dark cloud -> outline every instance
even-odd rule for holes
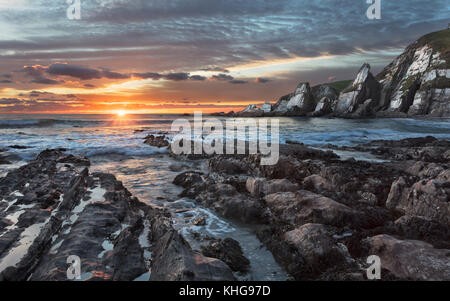
[[[164,79],[168,80],[177,81],[184,81],[189,79],[189,73],[171,73],[164,75]]]
[[[210,68],[205,68],[201,69],[201,71],[214,72],[229,73],[229,70],[219,67],[208,67]]]
[[[234,84],[247,84],[248,82],[249,81],[241,80],[233,80],[229,81],[229,83]]]
[[[191,80],[202,81],[206,80],[207,78],[203,76],[197,75],[194,75],[190,76],[190,78]]]
[[[11,83],[13,82],[10,80],[0,80],[1,85],[2,84],[6,84]]]
[[[107,71],[108,70],[104,71],[103,70],[102,75],[103,77],[109,79],[125,79],[130,78],[130,75],[124,74],[122,74],[117,72]]]
[[[15,98],[1,98],[0,100],[0,104],[3,105],[13,105],[22,103],[23,102],[19,99]]]
[[[158,80],[164,77],[162,76],[164,75],[157,73],[148,72],[146,73],[134,73],[133,75],[138,78],[145,79],[149,79]]]
[[[25,66],[22,71],[26,74],[26,76],[30,77],[32,78],[31,82],[33,83],[47,85],[55,85],[61,83],[57,81],[44,76],[45,68],[41,66],[37,65],[38,66]]]
[[[262,83],[262,84],[270,82],[271,80],[267,78],[256,78],[254,82],[257,83]]]
[[[214,80],[223,81],[230,81],[234,79],[234,77],[223,73],[217,75],[213,75],[210,79]]]
[[[57,63],[50,65],[46,71],[49,74],[60,76],[68,76],[84,80],[100,79],[104,76],[101,71],[92,68],[76,65]]]

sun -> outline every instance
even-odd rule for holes
[[[128,114],[127,113],[127,112],[123,110],[118,110],[117,112],[116,110],[116,115],[120,117],[122,117]]]

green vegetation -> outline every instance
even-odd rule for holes
[[[418,79],[419,79],[420,75],[421,74],[417,74],[415,75],[409,76],[405,82],[404,83],[401,89],[404,92],[408,91],[412,86],[416,84]]]
[[[353,81],[351,80],[345,80],[341,81],[338,81],[326,84],[327,85],[335,89],[340,93],[341,92],[349,86]]]
[[[430,45],[434,50],[440,52],[441,56],[439,57],[447,62],[445,62],[438,66],[438,68],[446,69],[450,69],[450,28],[445,30],[439,31],[428,34],[420,38],[417,43],[419,47],[426,45]]]
[[[445,77],[436,77],[436,78],[423,84],[422,87],[426,88],[439,89],[446,89],[450,88],[450,79]]]

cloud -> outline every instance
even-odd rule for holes
[[[229,81],[229,83],[234,84],[247,84],[248,82],[249,81],[241,80],[233,80]]]
[[[211,67],[207,68],[200,69],[202,70],[200,71],[212,72],[216,72],[227,73],[231,72],[229,70],[219,67]]]
[[[191,80],[202,81],[206,80],[207,78],[203,76],[197,75],[192,75],[194,76],[190,76],[190,78]]]
[[[230,81],[234,79],[234,77],[223,73],[220,74],[211,76],[210,78],[211,80],[224,81]]]
[[[31,82],[33,83],[47,85],[55,85],[60,83],[56,80],[50,79],[44,76],[44,73],[46,69],[45,67],[38,65],[34,66],[25,66],[22,71],[26,74],[26,76],[30,77],[32,78]]]
[[[56,63],[49,66],[45,71],[49,74],[60,76],[68,76],[84,80],[100,79],[104,76],[101,71],[92,68],[76,65]]]
[[[181,81],[188,80],[189,78],[189,73],[170,73],[166,75],[164,75],[164,79],[176,81]]]
[[[148,79],[157,80],[164,79],[170,81],[185,81],[187,80],[202,81],[206,80],[206,77],[198,75],[192,75],[191,77],[190,73],[181,72],[179,73],[173,73],[163,74],[151,72],[146,72],[148,73],[134,73],[133,76],[139,78],[144,79]]]
[[[270,82],[271,80],[267,78],[263,78],[257,77],[259,78],[256,78],[254,82],[256,83],[260,83],[262,84]]]
[[[0,100],[0,104],[3,105],[13,105],[22,103],[23,102],[19,99],[15,98],[1,98]]]
[[[10,80],[0,80],[1,85],[2,84],[6,84],[11,83],[13,82]]]

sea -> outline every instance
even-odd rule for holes
[[[8,171],[25,164],[45,149],[64,148],[69,153],[88,157],[92,163],[90,170],[112,173],[138,198],[143,202],[164,207],[171,211],[174,221],[174,225],[183,235],[195,250],[200,250],[201,244],[210,237],[217,238],[230,237],[239,241],[245,256],[251,261],[251,271],[245,275],[237,275],[242,280],[285,280],[289,277],[275,261],[272,255],[256,237],[255,228],[222,218],[211,211],[196,204],[194,200],[179,197],[181,189],[171,183],[178,172],[172,171],[171,165],[178,163],[165,150],[150,146],[143,143],[145,137],[150,134],[166,134],[169,138],[178,133],[171,131],[173,121],[183,119],[193,123],[193,116],[185,115],[90,115],[27,115],[0,115],[0,152],[14,164],[0,165],[0,178],[5,176]],[[338,146],[350,146],[380,139],[397,140],[407,138],[429,136],[450,140],[450,119],[339,119],[333,118],[279,117],[279,134],[281,144],[288,141],[303,143],[319,149],[331,144]],[[186,168],[206,171],[206,166],[200,162],[185,162]],[[379,160],[368,154],[346,154],[341,154],[363,160]],[[194,225],[193,221],[204,216],[207,222],[204,226]],[[203,116],[204,120],[220,118]]]

